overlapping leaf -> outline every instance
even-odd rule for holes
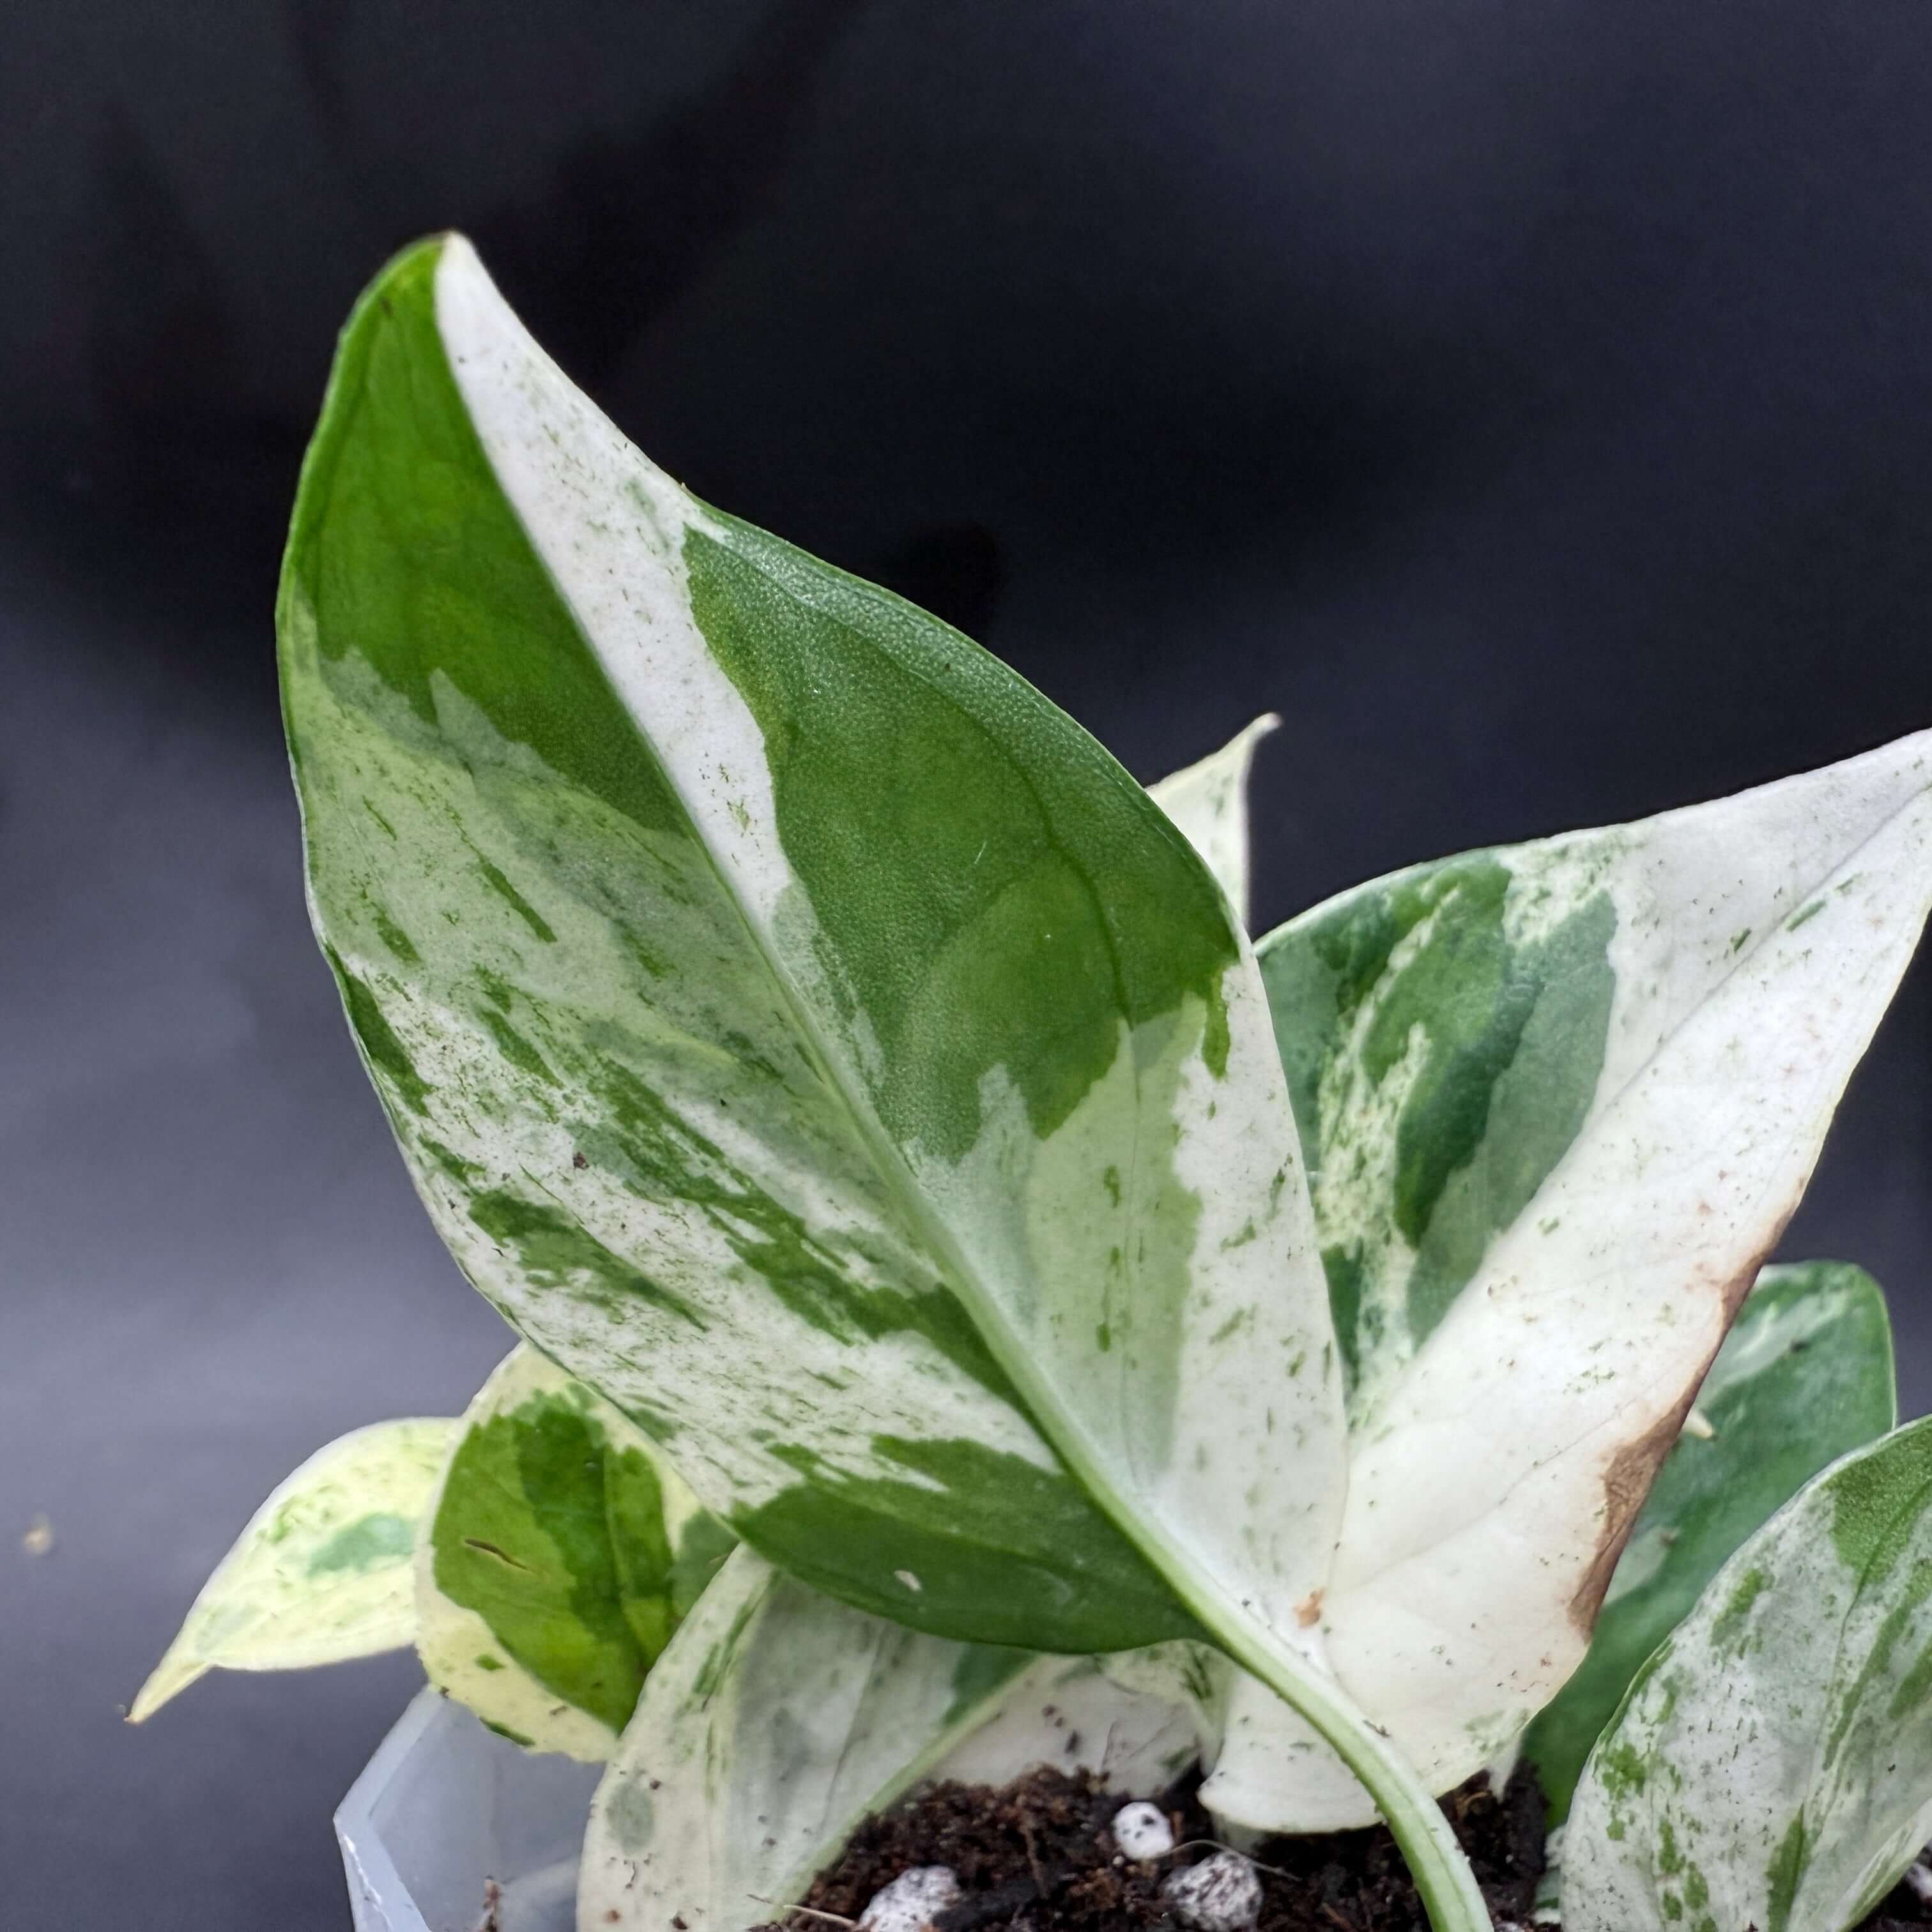
[[[1563,1919],[1579,1932],[1712,1932],[1752,1924],[1765,1932],[1841,1932],[1863,1918],[1932,1835],[1932,1421],[1917,1423],[1846,1457],[1807,1487],[1724,1565],[1676,1633],[1648,1662],[1585,1768],[1565,1836]]]
[[[1247,784],[1256,746],[1279,725],[1279,717],[1268,713],[1256,719],[1222,748],[1150,787],[1150,794],[1208,865],[1244,926],[1250,918],[1250,847]]]
[[[515,324],[466,248],[452,240],[403,258],[351,322],[305,476],[286,571],[280,625],[286,706],[304,809],[313,901],[369,1064],[436,1220],[468,1273],[532,1339],[664,1442],[706,1502],[792,1570],[866,1606],[956,1634],[1107,1649],[1194,1630],[1148,1553],[1193,1597],[1286,1626],[1324,1564],[1340,1490],[1339,1389],[1294,1141],[1251,955],[1204,869],[1138,786],[1021,680],[938,622],[694,502],[621,440]]]
[[[728,1552],[733,1539],[698,1504],[652,1444],[608,1403],[524,1344],[500,1366],[467,1412],[417,1558],[418,1646],[430,1679],[517,1742],[596,1762],[608,1756],[632,1712],[645,1676]]]
[[[580,1926],[732,1928],[778,1918],[861,1820],[926,1776],[1000,1784],[1037,1762],[1094,1769],[1131,1789],[1160,1788],[1194,1756],[1196,1738],[1186,1714],[1159,1698],[1112,1683],[1091,1660],[1046,1658],[926,1636],[843,1606],[784,1576],[748,1550],[737,1552],[660,1661],[594,1803],[579,1883]]]
[[[409,1644],[416,1630],[411,1574],[415,1544],[457,1426],[444,1419],[404,1419],[359,1429],[320,1450],[272,1492],[200,1592],[180,1632],[133,1702],[130,1720],[140,1723],[212,1668],[257,1670],[301,1668],[379,1653]]]
[[[1767,1269],[1760,1278],[1698,1394],[1701,1430],[1683,1433],[1666,1459],[1615,1573],[1582,1665],[1528,1730],[1523,1751],[1535,1765],[1554,1826],[1565,1816],[1582,1766],[1643,1662],[1686,1616],[1712,1576],[1750,1535],[1828,1463],[1886,1433],[1896,1423],[1896,1391],[1889,1324],[1880,1288],[1864,1271],[1842,1264],[1815,1263]]]
[[[1482,1765],[1556,1691],[1580,1659],[1634,1514],[1738,1304],[1808,1180],[1834,1105],[1916,943],[1932,884],[1932,736],[1922,735],[1822,772],[1637,824],[1438,862],[1358,889],[1294,920],[1259,948],[1304,1141],[1340,1337],[1352,1372],[1350,1484],[1339,1551],[1321,1606],[1329,1654],[1343,1682],[1439,1789]],[[1238,1698],[1210,1800],[1235,1819],[1313,1826],[1366,1821],[1361,1798],[1264,1696]]]

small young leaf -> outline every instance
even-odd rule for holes
[[[302,1668],[379,1653],[409,1644],[416,1630],[410,1570],[418,1536],[457,1426],[453,1420],[413,1418],[378,1424],[351,1432],[319,1450],[281,1484],[257,1511],[199,1594],[178,1634],[133,1702],[129,1720],[141,1723],[212,1668],[259,1670]]]
[[[1270,712],[1257,718],[1222,748],[1149,788],[1150,795],[1206,862],[1244,926],[1249,922],[1250,857],[1247,782],[1255,746],[1280,724],[1279,717]]]
[[[1696,1402],[1711,1433],[1682,1435],[1666,1457],[1615,1573],[1583,1664],[1528,1729],[1522,1749],[1538,1772],[1552,1826],[1562,1822],[1585,1760],[1643,1661],[1688,1613],[1712,1575],[1751,1534],[1827,1464],[1888,1432],[1896,1424],[1896,1391],[1891,1334],[1882,1294],[1863,1270],[1842,1264],[1809,1263],[1765,1270],[1700,1390]]]
[[[1509,1742],[1578,1664],[1634,1516],[1735,1312],[1808,1180],[1835,1105],[1917,943],[1932,891],[1932,734],[1922,734],[1840,766],[1646,822],[1427,864],[1342,896],[1264,940],[1259,950],[1300,1120],[1340,1338],[1352,1369],[1349,1483],[1340,1547],[1319,1609],[1328,1656],[1342,1683],[1437,1790],[1456,1784]],[[1243,1822],[1309,1826],[1367,1821],[1359,1795],[1263,1696],[1238,1692],[1209,1801]]]
[[[502,1733],[528,1747],[597,1762],[609,1756],[648,1671],[731,1546],[733,1538],[703,1510],[648,1438],[609,1405],[525,1344],[500,1365],[466,1414],[417,1562],[418,1646],[430,1678]]]
[[[1563,1920],[1572,1932],[1677,1932],[1754,1925],[1762,1932],[1839,1932],[1857,1923],[1899,1877],[1932,1832],[1932,1421],[1920,1421],[1844,1458],[1798,1494],[1720,1568],[1678,1630],[1647,1662],[1586,1766],[1564,1834]]]
[[[594,1802],[580,1868],[578,1922],[582,1926],[734,1928],[778,1919],[861,1820],[927,1775],[1001,1784],[1037,1762],[1089,1768],[1138,1788],[1164,1784],[1195,1755],[1194,1730],[1185,1711],[1109,1682],[1092,1660],[1048,1657],[926,1636],[845,1606],[784,1576],[748,1550],[738,1551],[658,1663]]]

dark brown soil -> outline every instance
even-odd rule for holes
[[[1042,1768],[1002,1791],[946,1784],[928,1788],[860,1828],[838,1864],[819,1876],[804,1901],[814,1912],[856,1919],[874,1893],[910,1866],[950,1865],[961,1880],[962,1900],[934,1919],[935,1932],[1184,1932],[1160,1890],[1173,1868],[1209,1856],[1217,1847],[1215,1826],[1197,1801],[1198,1776],[1154,1796],[1174,1826],[1178,1851],[1148,1864],[1130,1864],[1117,1852],[1109,1825],[1126,1798],[1100,1790],[1090,1778]],[[1391,1834],[1381,1828],[1264,1842],[1253,1853],[1264,1885],[1260,1932],[1419,1932],[1427,1921]],[[1497,1919],[1527,1919],[1543,1864],[1543,1801],[1532,1780],[1519,1778],[1498,1798],[1479,1778],[1443,1801]],[[797,1913],[787,1921],[787,1932],[826,1932],[826,1922]]]
[[[1147,1865],[1129,1863],[1117,1851],[1110,1822],[1127,1798],[1100,1790],[1090,1777],[1041,1768],[1004,1790],[950,1784],[928,1786],[860,1827],[838,1863],[820,1874],[783,1932],[828,1932],[826,1916],[856,1921],[874,1894],[908,1868],[943,1864],[958,1874],[963,1897],[933,1922],[937,1932],[1186,1932],[1162,1896],[1161,1885],[1175,1867],[1209,1856],[1217,1847],[1214,1823],[1198,1802],[1198,1774],[1154,1796],[1175,1828],[1176,1852]],[[1390,1833],[1377,1828],[1265,1841],[1252,1852],[1264,1890],[1258,1932],[1425,1932],[1428,1920]],[[1498,1923],[1528,1922],[1544,1860],[1542,1792],[1526,1767],[1498,1796],[1480,1776],[1442,1801]],[[1932,1924],[1932,1912],[1902,1883],[1858,1928],[1858,1932],[1910,1932]]]

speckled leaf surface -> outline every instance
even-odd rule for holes
[[[1436,862],[1358,889],[1298,918],[1258,949],[1298,1114],[1340,1337],[1352,1370],[1350,1480],[1341,1541],[1321,1610],[1329,1655],[1343,1683],[1440,1790],[1484,1763],[1556,1692],[1580,1660],[1635,1513],[1736,1310],[1808,1180],[1835,1104],[1917,944],[1932,885],[1932,736],[1922,734],[1842,765],[1643,823]],[[1235,1713],[1213,1798],[1237,1818],[1259,1810],[1331,1824],[1364,1816],[1353,1796],[1260,1700]]]
[[[1221,748],[1150,787],[1150,794],[1176,827],[1182,832],[1212,872],[1238,919],[1246,926],[1250,918],[1250,845],[1247,784],[1256,744],[1280,725],[1279,717],[1268,713],[1256,719]]]
[[[1702,1429],[1683,1432],[1666,1457],[1614,1574],[1583,1664],[1528,1729],[1523,1750],[1536,1766],[1554,1825],[1564,1818],[1582,1764],[1642,1663],[1689,1612],[1711,1577],[1747,1539],[1826,1465],[1887,1433],[1897,1423],[1894,1369],[1889,1322],[1880,1288],[1864,1271],[1846,1264],[1820,1262],[1770,1268],[1762,1274],[1697,1395]]]
[[[466,1414],[416,1558],[417,1646],[430,1679],[501,1732],[529,1747],[598,1762],[610,1756],[647,1672],[734,1544],[729,1532],[702,1509],[650,1439],[611,1406],[525,1343],[496,1370]]]
[[[666,1445],[699,1496],[755,1547],[836,1594],[948,1635],[1096,1651],[1195,1634],[1205,1616],[1300,1669],[1293,1610],[1326,1570],[1342,1490],[1340,1387],[1294,1130],[1253,956],[1208,872],[1141,787],[1021,680],[938,621],[694,501],[623,441],[521,331],[466,246],[452,239],[400,257],[351,320],[303,478],[279,614],[286,714],[304,810],[313,908],[369,1066],[434,1218],[467,1274],[528,1336]]]
[[[378,1424],[355,1431],[320,1450],[272,1492],[200,1592],[179,1633],[133,1702],[130,1720],[141,1723],[212,1668],[260,1670],[303,1668],[379,1653],[409,1644],[416,1630],[412,1583],[412,1553],[457,1426],[452,1420],[413,1418]]]
[[[928,1774],[1001,1784],[1036,1762],[1092,1768],[1127,1784],[1163,1779],[1193,1755],[1193,1730],[1185,1714],[1155,1697],[1112,1684],[1091,1660],[1048,1657],[932,1637],[856,1611],[794,1582],[746,1550],[734,1556],[655,1670],[593,1804],[579,1882],[579,1927],[658,1928],[681,1920],[691,1932],[730,1932],[779,1916],[862,1820]]]
[[[1708,1932],[1753,1924],[1764,1932],[1837,1932],[1856,1924],[1889,1888],[1932,1833],[1932,1421],[1923,1421],[1852,1454],[1815,1480],[1723,1566],[1676,1634],[1648,1662],[1585,1769],[1564,1837],[1563,1918],[1576,1932]]]

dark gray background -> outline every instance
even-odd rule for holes
[[[1268,923],[1345,883],[1425,854],[1641,814],[1841,756],[1930,721],[1932,22],[1921,0],[1682,5],[1682,0],[9,0],[0,22],[0,1920],[25,1932],[338,1932],[346,1923],[327,1815],[412,1683],[403,1659],[291,1678],[211,1679],[140,1732],[116,1718],[210,1565],[266,1490],[326,1438],[386,1414],[456,1410],[506,1341],[442,1256],[416,1207],[308,936],[272,686],[269,619],[278,538],[335,326],[386,253],[424,230],[464,226],[538,332],[645,447],[708,497],[928,602],[1000,650],[1150,778],[1272,706],[1287,719],[1258,771],[1259,914]],[[1909,1406],[1932,1405],[1927,974],[1919,971],[1861,1076],[1788,1250],[1864,1262],[1893,1291]],[[17,1539],[42,1510],[58,1541],[37,1558]]]

